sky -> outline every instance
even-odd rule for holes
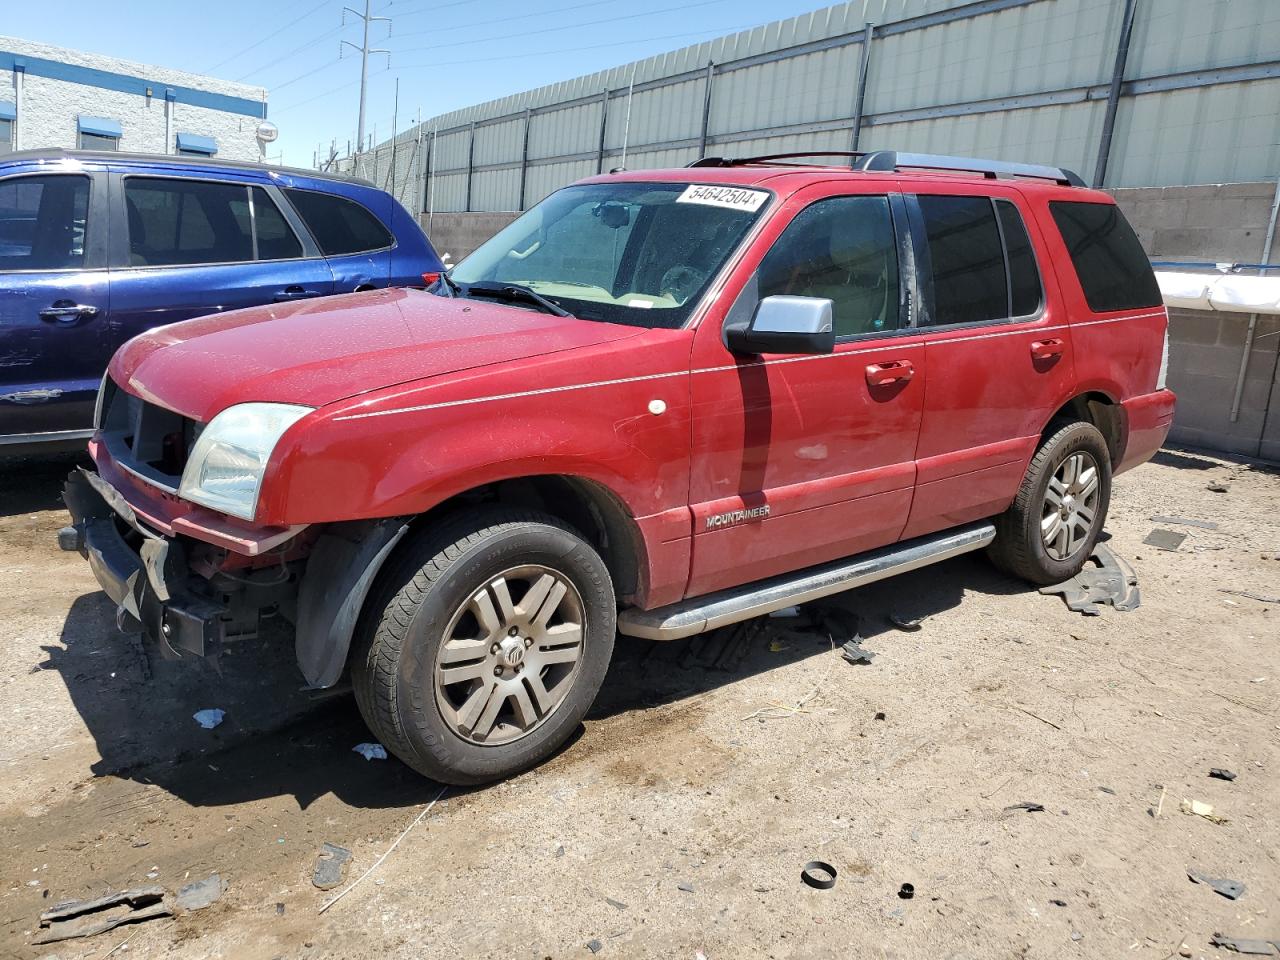
[[[393,22],[372,24],[369,44],[392,52],[370,58],[366,129],[383,141],[391,134],[397,77],[400,82],[397,130],[410,126],[420,110],[423,118],[664,52],[829,5],[819,0],[591,0],[372,0],[373,13]],[[363,10],[364,0],[166,0],[127,0],[113,4],[94,0],[52,0],[42,3],[0,0],[0,32],[11,36],[263,86],[268,90],[268,116],[280,127],[280,139],[268,148],[268,160],[310,167],[315,150],[337,138],[341,154],[356,138],[360,56],[341,39],[361,43],[360,20],[348,14],[343,27],[343,5]]]

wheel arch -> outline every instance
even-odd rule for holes
[[[549,474],[516,477],[488,483],[459,492],[417,515],[334,525],[321,536],[311,553],[299,595],[295,654],[304,678],[313,686],[326,687],[338,682],[346,665],[354,635],[382,572],[413,535],[444,517],[485,503],[533,509],[559,519],[582,535],[600,554],[610,574],[619,603],[630,603],[645,586],[648,556],[642,534],[624,501],[601,483],[577,476]]]
[[[1108,394],[1099,390],[1090,390],[1078,394],[1065,401],[1046,421],[1041,432],[1040,442],[1044,441],[1055,429],[1054,425],[1063,420],[1076,420],[1086,422],[1096,427],[1105,439],[1113,469],[1120,464],[1125,449],[1127,437],[1127,423],[1123,405]]]

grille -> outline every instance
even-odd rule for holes
[[[164,488],[176,490],[193,446],[203,424],[128,393],[108,377],[104,381],[100,425],[102,439],[114,460],[131,471]]]

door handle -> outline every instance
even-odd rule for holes
[[[321,296],[318,291],[308,290],[300,285],[291,285],[276,293],[274,299],[275,302],[284,302]]]
[[[99,309],[95,306],[76,303],[70,300],[60,299],[38,312],[41,320],[68,326],[73,325],[84,319],[88,319],[97,315]]]
[[[899,360],[867,365],[865,372],[866,378],[869,385],[873,387],[885,386],[896,383],[904,383],[910,381],[914,375],[914,364],[908,360]]]
[[[1051,338],[1049,339],[1036,341],[1031,344],[1031,352],[1033,360],[1042,361],[1053,359],[1062,356],[1065,348],[1064,341],[1060,338]]]

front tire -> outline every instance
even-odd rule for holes
[[[409,766],[435,780],[458,785],[478,784],[511,776],[542,762],[571,736],[598,693],[610,661],[615,635],[616,603],[608,570],[597,552],[581,536],[551,516],[522,510],[488,508],[454,516],[407,544],[384,575],[362,622],[362,642],[353,654],[353,683],[360,712],[379,740]]]
[[[1013,505],[995,520],[997,537],[987,551],[994,564],[1003,570],[1038,585],[1058,584],[1078,574],[1091,554],[1105,522],[1111,490],[1111,461],[1106,441],[1096,427],[1086,421],[1057,422],[1035,452]]]

